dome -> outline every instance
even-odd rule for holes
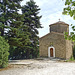
[[[62,21],[58,21],[58,22],[51,24],[48,26],[53,25],[61,25],[59,24],[64,25],[70,25]]]
[[[50,32],[56,32],[60,33],[69,32],[69,24],[66,23],[62,21],[59,21],[55,23],[49,25],[50,28]]]

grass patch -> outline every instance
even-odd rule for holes
[[[65,61],[67,62],[75,62],[75,60],[73,56],[68,60]]]

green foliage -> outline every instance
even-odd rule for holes
[[[74,44],[73,51],[73,56],[75,60],[75,46]]]
[[[29,39],[30,37],[30,46],[29,44],[25,47],[26,49],[26,58],[30,58],[37,57],[39,54],[39,40],[38,33],[39,35],[38,28],[42,28],[40,22],[40,20],[42,16],[37,15],[39,14],[39,11],[40,9],[33,0],[31,0],[27,2],[26,5],[24,5],[22,9],[22,13],[24,14],[24,26],[25,24],[28,28],[28,32],[30,33]],[[27,46],[28,46],[28,47],[27,48]],[[30,55],[30,56],[29,57],[29,55]]]
[[[4,38],[0,36],[0,67],[6,67],[8,64],[8,59],[9,51],[8,53],[9,49],[9,45],[5,40]]]
[[[31,0],[28,2],[27,2],[25,6],[22,7],[24,8],[21,7],[20,2],[23,0],[0,0],[0,26],[1,36],[6,37],[4,38],[8,39],[8,42],[10,46],[10,54],[9,58],[12,59],[17,59],[26,58],[30,58],[37,57],[39,52],[39,45],[38,28],[41,28],[40,20],[41,16],[38,16],[39,12],[40,9],[38,7],[33,0]],[[20,14],[18,13],[19,9],[20,9],[22,8],[22,14]]]
[[[72,56],[69,61],[75,61],[73,56]]]
[[[74,21],[75,19],[75,1],[73,0],[66,0],[65,3],[66,6],[68,6],[64,8],[63,13],[63,14],[67,15],[71,15],[69,16],[73,17]]]
[[[27,44],[29,40],[28,37],[29,37],[29,33],[27,31],[27,27],[22,26],[23,22],[23,15],[18,13],[18,9],[22,9],[21,8],[20,2],[23,0],[11,0],[13,1],[9,0],[3,0],[1,1],[0,2],[0,11],[1,9],[0,14],[1,12],[0,17],[0,26],[1,36],[3,36],[7,38],[10,45],[13,46],[21,46],[22,48],[22,46]],[[24,32],[23,30],[24,28]]]
[[[19,21],[16,23],[15,23],[18,19],[18,16],[20,19],[20,15],[18,13],[18,9],[22,8],[21,7],[20,2],[21,1],[23,0],[0,0],[0,23],[1,25],[0,26],[1,36],[3,36],[7,33],[6,30],[6,29],[10,29],[10,26],[15,24],[19,24],[20,23],[21,25],[21,22]],[[14,23],[14,24],[13,24],[13,23]]]
[[[28,31],[28,27],[24,25],[23,24],[23,19],[24,19],[22,14],[19,14],[18,12],[20,8],[21,10],[21,7],[20,2],[23,0],[0,0],[0,26],[1,36],[4,36],[7,40],[8,38],[8,42],[10,46],[10,50],[13,50],[8,52],[10,52],[10,54],[14,55],[14,52],[16,52],[16,54],[19,54],[20,50],[24,48],[24,46],[25,46],[30,43],[29,40],[30,42],[29,35],[30,35]],[[17,47],[17,52],[16,49],[13,48],[16,47]],[[9,57],[10,59],[10,56]]]
[[[63,14],[66,15],[70,15],[70,17],[72,17],[75,21],[75,1],[73,0],[66,0],[65,2],[65,6],[66,6],[63,10]],[[75,36],[74,32],[72,32],[71,33],[69,37],[66,33],[65,38],[70,40],[75,41]],[[71,25],[73,30],[74,31],[75,31],[75,25]]]

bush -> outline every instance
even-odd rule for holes
[[[74,61],[74,56],[71,56],[70,61]]]
[[[4,38],[0,36],[0,67],[3,68],[1,67],[6,67],[8,65],[8,61],[9,51],[8,53],[9,49],[9,45],[5,40]]]
[[[74,44],[73,51],[73,56],[75,60],[75,46]]]

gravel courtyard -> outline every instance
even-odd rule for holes
[[[0,75],[75,75],[75,63],[73,62],[60,62],[53,60],[48,59],[40,60],[36,60],[33,59],[29,60],[19,60],[15,61],[17,60],[13,61],[10,61],[9,63],[9,67],[0,71]]]

